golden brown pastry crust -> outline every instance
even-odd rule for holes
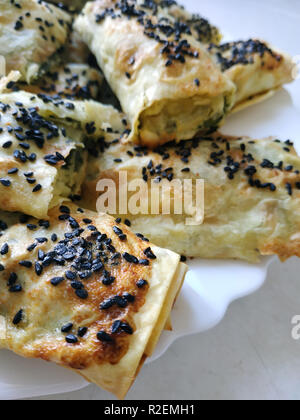
[[[275,139],[254,140],[247,138],[236,138],[216,134],[177,145],[170,145],[151,151],[145,148],[135,149],[128,145],[111,145],[97,158],[89,158],[89,175],[83,187],[83,202],[87,207],[94,208],[98,197],[96,187],[98,179],[113,179],[118,186],[119,171],[127,171],[129,184],[134,179],[146,179],[148,184],[155,179],[161,179],[159,185],[169,185],[169,179],[203,179],[205,183],[205,215],[203,224],[199,226],[186,226],[186,218],[191,216],[187,210],[181,215],[131,215],[119,215],[130,220],[134,231],[140,232],[160,246],[169,248],[180,254],[190,257],[215,258],[235,258],[254,262],[258,261],[261,255],[277,255],[284,260],[294,255],[300,256],[299,240],[300,232],[299,207],[300,203],[300,160],[289,140],[285,143]],[[171,210],[174,206],[176,197],[171,199]],[[128,196],[129,200],[135,192],[129,192]]]
[[[0,3],[0,55],[4,56],[6,60],[6,67],[7,73],[14,70],[20,71],[23,80],[29,82],[36,78],[42,70],[42,65],[46,68],[54,55],[66,43],[72,18],[67,13],[60,9],[43,1],[33,0],[21,0],[17,2],[6,1],[2,0]]]
[[[118,224],[110,216],[87,212],[73,205],[54,209],[49,214],[49,225],[33,219],[26,220],[27,224],[18,224],[6,230],[0,241],[2,271],[0,289],[0,318],[5,320],[0,336],[0,347],[9,349],[24,357],[37,358],[53,362],[72,369],[86,378],[122,398],[128,390],[145,358],[150,355],[168,317],[175,298],[181,286],[187,268],[179,263],[180,257],[172,252],[158,248],[138,238],[124,225]],[[83,327],[88,328],[82,338],[78,330]],[[143,287],[138,287],[137,282],[142,279],[146,281]],[[42,268],[42,273],[36,271],[36,263]],[[55,286],[52,279],[62,278]],[[119,228],[127,238],[120,238]],[[141,262],[129,262],[129,257]],[[14,289],[18,286],[23,286],[18,292]],[[8,245],[7,254],[2,250]],[[58,238],[53,242],[54,232]],[[28,228],[29,223],[37,228]],[[63,326],[67,331],[61,332]],[[73,324],[67,328],[68,323]]]
[[[186,22],[177,23],[170,14],[165,25],[158,25],[160,13],[156,15],[139,1],[131,1],[123,7],[127,10],[121,12],[116,0],[98,0],[87,5],[75,22],[75,28],[89,46],[95,55],[104,74],[126,113],[132,126],[130,140],[152,146],[174,140],[189,139],[200,130],[206,131],[218,125],[231,106],[235,89],[231,81],[224,77],[205,47],[192,36]],[[127,12],[132,5],[137,16]],[[169,26],[173,27],[172,33],[168,33]],[[113,9],[112,13],[107,11]]]
[[[293,81],[292,73],[295,65],[289,55],[274,48],[262,41],[255,39],[251,39],[246,41],[231,42],[217,46],[213,45],[209,47],[209,51],[215,55],[216,61],[226,76],[236,85],[237,89],[235,97],[235,104],[232,112],[240,110],[269,98],[274,91],[283,85]]]
[[[122,115],[113,108],[93,101],[75,101],[45,94],[36,95],[22,91],[0,94],[0,102],[1,126],[0,139],[1,143],[0,156],[0,209],[10,211],[19,211],[37,217],[47,217],[48,210],[79,191],[85,175],[87,152],[84,147],[84,140],[90,135],[106,135],[114,136],[116,131],[123,129]]]
[[[73,63],[65,63],[64,65],[54,68],[50,71],[46,72],[44,76],[34,83],[30,85],[23,83],[19,83],[19,88],[24,91],[31,92],[36,94],[40,93],[63,98],[67,98],[71,100],[80,100],[97,99],[100,93],[101,86],[103,81],[103,75],[96,69],[91,67],[87,64]]]

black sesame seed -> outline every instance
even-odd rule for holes
[[[40,191],[42,188],[43,187],[39,184],[38,184],[33,188],[32,192],[34,193]]]
[[[145,251],[144,249],[144,253],[146,257],[153,260],[157,258],[154,254],[150,247],[148,247]]]
[[[0,181],[3,186],[8,187],[11,185],[11,181],[7,179],[1,178]]]
[[[75,293],[79,298],[84,300],[88,298],[88,292],[84,289],[79,289],[75,291]]]
[[[42,274],[43,270],[43,266],[38,262],[36,262],[35,265],[35,271],[38,276],[40,276]]]
[[[12,141],[8,141],[6,142],[1,146],[5,149],[7,149],[11,147],[12,145]]]
[[[9,287],[14,285],[17,282],[18,278],[17,274],[13,272],[12,272],[9,277],[7,285],[9,286]]]
[[[122,322],[120,327],[122,331],[123,331],[127,334],[132,335],[134,331],[133,330],[131,326],[127,323],[126,322]]]
[[[289,195],[292,196],[293,194],[292,187],[293,186],[289,183],[286,184],[286,188],[287,190]]]
[[[113,343],[114,341],[112,337],[104,331],[101,331],[97,333],[97,339],[102,342],[107,343]]]
[[[0,251],[1,255],[6,255],[9,251],[9,247],[7,243],[5,243],[2,247]]]
[[[87,333],[88,332],[88,328],[86,327],[80,327],[78,330],[77,334],[80,338],[84,337]]]
[[[130,303],[133,303],[135,300],[135,296],[127,292],[124,292],[122,296],[125,299]]]
[[[56,277],[52,279],[50,280],[52,281],[50,281],[53,286],[57,286],[63,282],[64,281],[64,277]]]
[[[148,282],[146,280],[142,279],[141,279],[139,280],[138,280],[136,284],[138,288],[143,288],[148,285]]]
[[[67,279],[71,280],[75,280],[77,278],[77,274],[74,272],[70,271],[66,271],[66,273],[65,274]]]
[[[18,173],[19,169],[18,171],[18,168],[13,168],[9,170],[8,169],[8,174],[11,175]]]
[[[65,324],[63,327],[62,325],[61,331],[62,333],[66,333],[70,332],[73,327],[73,324],[72,323],[69,323]]]
[[[66,342],[70,344],[74,344],[78,343],[78,340],[76,336],[72,334],[68,335],[67,335],[65,339],[66,339]]]
[[[119,330],[121,326],[122,322],[119,320],[118,320],[114,321],[114,322],[111,329],[112,334],[116,334]]]
[[[21,285],[14,285],[10,287],[9,290],[10,293],[18,293],[23,291],[21,290],[23,290]]]
[[[110,309],[113,305],[114,307],[115,302],[114,298],[111,298],[106,300],[101,303],[100,308],[101,310],[105,310]]]
[[[61,205],[59,209],[61,213],[70,214],[70,209],[66,206]]]
[[[24,261],[20,261],[19,264],[21,266],[27,268],[31,268],[32,266],[32,262],[30,261],[22,260]]]
[[[126,261],[130,263],[137,264],[139,263],[139,261],[135,256],[128,254],[130,253],[125,252],[124,254],[123,252],[123,257]]]
[[[119,296],[115,296],[114,300],[115,304],[116,304],[121,308],[126,308],[128,304],[128,303],[127,299],[124,298]]]
[[[18,311],[14,317],[12,323],[14,324],[12,325],[17,325],[22,321],[23,317],[23,311],[22,309]]]

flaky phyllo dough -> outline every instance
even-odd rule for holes
[[[88,166],[89,175],[82,189],[85,205],[94,209],[100,192],[96,192],[97,182],[102,179],[112,179],[118,184],[120,171],[127,171],[128,183],[136,179],[142,180],[150,186],[151,181],[161,186],[167,186],[174,180],[195,179],[203,179],[205,183],[205,208],[203,225],[186,226],[186,219],[191,215],[185,210],[183,214],[153,215],[150,210],[151,201],[149,196],[149,214],[145,215],[120,214],[120,217],[129,219],[133,230],[142,233],[159,246],[166,247],[189,257],[214,258],[235,258],[254,262],[258,261],[261,255],[277,255],[283,260],[295,255],[300,257],[300,161],[290,141],[284,142],[274,139],[252,140],[248,138],[234,138],[215,134],[210,137],[196,138],[190,141],[162,146],[152,151],[144,147],[134,147],[118,143],[101,145],[104,151],[96,158],[91,156]],[[179,196],[171,191],[171,210]],[[128,192],[128,202],[136,192]]]
[[[99,0],[87,4],[75,23],[75,28],[94,53],[103,72],[129,118],[132,128],[129,140],[152,147],[174,140],[178,141],[190,139],[197,133],[214,131],[221,124],[228,113],[241,109],[266,98],[279,87],[292,81],[292,72],[294,65],[289,55],[271,49],[268,45],[256,40],[236,42],[220,45],[221,37],[218,30],[203,18],[191,15],[175,2],[153,1],[149,4],[141,0]]]
[[[71,23],[71,16],[55,6],[39,0],[20,0],[16,1],[0,0],[0,55],[4,56],[6,60],[6,69],[7,73],[13,70],[18,70],[21,74],[23,80],[29,82],[35,79],[57,59],[57,53],[61,50],[62,46],[66,43]]]
[[[67,367],[121,398],[125,396],[146,358],[152,354],[169,315],[175,299],[181,287],[187,267],[180,262],[180,256],[170,251],[154,246],[145,238],[134,235],[126,225],[119,224],[111,217],[64,205],[50,211],[48,221],[21,217],[20,222],[10,228],[0,223],[0,229],[4,229],[0,242],[0,348],[9,349],[24,357],[39,358]]]
[[[132,128],[130,140],[152,146],[175,139],[189,139],[200,130],[207,131],[218,125],[232,106],[235,90],[234,84],[225,77],[206,48],[198,39],[201,35],[193,27],[191,14],[189,19],[183,11],[183,17],[174,12],[174,4],[170,11],[166,2],[152,2],[148,5],[143,1],[130,1],[99,0],[87,4],[75,23],[75,28],[94,53],[105,76],[129,118]],[[202,35],[206,42],[218,41],[216,31],[207,23]]]
[[[36,95],[26,92],[19,91],[0,95],[0,209],[8,211],[19,211],[37,217],[46,217],[49,210],[64,200],[78,193],[85,176],[87,156],[85,142],[89,135],[113,135],[115,129],[124,129],[121,114],[113,108],[93,101],[72,101],[42,94]],[[97,115],[97,123],[94,122]]]
[[[246,41],[240,41],[227,43],[220,45],[210,45],[209,50],[213,55],[222,72],[234,83],[237,89],[235,95],[234,106],[232,111],[237,111],[262,101],[270,97],[280,86],[293,81],[293,70],[295,66],[291,57],[287,54],[273,48],[265,42],[255,39],[251,39]]]

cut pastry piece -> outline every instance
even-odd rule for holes
[[[48,221],[32,219],[9,228],[0,239],[1,256],[0,307],[0,347],[11,350],[24,357],[41,359],[53,362],[73,370],[88,380],[123,398],[132,384],[146,358],[151,355],[169,315],[175,298],[181,287],[187,268],[180,261],[180,257],[172,252],[152,245],[139,238],[124,225],[118,224],[110,216],[87,212],[67,204],[50,212]]]
[[[34,93],[44,93],[48,95],[55,96],[57,95],[63,98],[84,100],[87,99],[97,99],[100,93],[100,89],[103,81],[103,77],[99,71],[86,64],[69,63],[59,67],[52,71],[48,71],[43,78],[40,79],[36,82],[30,85],[23,83],[20,84],[20,88],[26,91]]]
[[[117,216],[130,220],[133,232],[139,232],[160,246],[168,248],[186,257],[218,258],[222,259],[235,258],[254,262],[258,261],[261,255],[277,255],[283,260],[293,256],[300,256],[300,161],[290,141],[282,142],[273,139],[253,140],[246,138],[235,138],[216,134],[210,137],[199,138],[176,145],[172,144],[151,151],[144,147],[135,147],[119,144],[107,144],[101,149],[106,151],[97,158],[91,157],[88,166],[88,178],[83,187],[83,202],[86,207],[94,208],[100,192],[96,192],[98,180],[113,179],[119,190],[117,198],[122,191],[122,207],[117,205]],[[200,204],[196,208],[196,179],[204,179],[204,220],[202,224],[189,225],[190,219],[199,214],[203,203],[200,188],[198,195]],[[157,210],[151,201],[162,203],[162,196],[167,204],[170,196],[170,214],[163,215],[161,206]],[[186,179],[193,180],[193,195],[189,195],[181,183]],[[139,187],[143,191],[143,181],[148,189],[140,202],[134,208]],[[131,189],[125,196],[124,171]],[[156,194],[156,186],[165,188],[165,192]],[[174,189],[173,180],[180,183],[181,189]],[[98,185],[98,190],[103,192],[103,185]],[[137,179],[141,185],[130,183]],[[129,211],[124,210],[124,199]],[[182,210],[177,207],[182,204]]]
[[[22,91],[0,95],[0,209],[10,211],[18,211],[38,217],[46,217],[49,209],[55,206],[70,196],[78,193],[85,175],[87,152],[84,148],[83,140],[90,134],[104,135],[107,130],[111,136],[115,135],[112,128],[124,128],[119,113],[112,108],[90,101],[85,102],[54,99],[46,95],[33,95]],[[97,123],[94,122],[97,115]],[[101,114],[103,118],[101,125]]]
[[[37,0],[19,0],[18,2],[8,1],[0,1],[0,55],[4,56],[6,60],[6,67],[7,73],[13,70],[19,70],[24,81],[30,82],[36,78],[47,69],[50,64],[57,60],[56,54],[67,40],[71,18],[67,13],[53,5]]]
[[[16,95],[0,95],[0,112],[1,116],[0,129],[0,209],[11,211],[19,211],[39,217],[46,217],[49,209],[70,196],[79,192],[85,173],[87,155],[82,142],[84,133],[74,127],[61,123],[54,123],[51,118],[45,119],[38,110],[41,100],[32,101],[29,107],[22,102],[26,94],[20,92],[17,96],[19,102],[15,101]]]
[[[187,22],[176,19],[170,14],[165,13],[163,18],[157,2],[153,1],[151,5],[159,8],[157,12],[142,1],[129,0],[123,3],[111,0],[99,0],[87,4],[83,11],[75,21],[75,28],[79,33],[95,55],[102,70],[112,89],[118,98],[132,125],[132,131],[129,139],[136,143],[140,142],[150,146],[154,146],[173,140],[184,140],[190,138],[200,131],[208,131],[216,128],[233,105],[235,88],[232,82],[223,75],[204,45],[195,39]]]
[[[293,81],[292,73],[295,66],[291,57],[287,54],[274,49],[267,44],[258,40],[251,39],[247,41],[240,41],[228,43],[218,46],[214,45],[210,46],[209,51],[213,53],[221,69],[224,73],[237,87],[235,102],[233,111],[239,110],[261,101],[270,97],[270,94],[283,85]]]

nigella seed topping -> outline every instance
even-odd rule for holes
[[[32,192],[34,193],[39,192],[42,188],[43,187],[39,184],[38,184],[33,188]]]
[[[14,285],[10,287],[9,290],[10,293],[18,293],[23,291],[23,289],[21,285]]]
[[[32,266],[32,262],[30,261],[22,260],[24,261],[20,261],[19,264],[21,266],[27,268],[31,268]]]
[[[153,260],[157,258],[154,254],[150,247],[148,247],[148,248],[144,250],[144,253],[146,257]]]
[[[88,328],[86,327],[81,327],[79,328],[77,333],[78,337],[82,338],[87,334],[88,330]]]
[[[41,275],[43,271],[43,267],[39,262],[35,262],[35,273],[39,276]]]
[[[71,331],[73,327],[73,324],[70,322],[62,326],[61,331],[63,333],[67,333]]]
[[[126,252],[124,253],[123,254],[123,258],[129,263],[138,264],[139,262],[138,258],[137,258],[134,256]]]
[[[142,279],[141,279],[139,280],[138,280],[136,284],[138,288],[143,288],[148,285],[148,282],[146,280]]]
[[[127,298],[126,300],[124,297],[119,296],[115,296],[114,301],[115,304],[121,308],[126,308],[128,304]]]
[[[112,334],[116,334],[119,330],[121,326],[122,322],[120,320],[116,320],[116,322],[115,320],[112,326],[111,331]]]
[[[14,326],[15,325],[18,325],[23,319],[23,311],[22,309],[18,311],[14,317],[12,322]]]
[[[0,251],[1,255],[5,255],[8,254],[9,250],[9,246],[6,242],[2,247]]]
[[[97,339],[102,342],[105,343],[113,343],[114,341],[113,339],[109,334],[102,330],[97,333]]]
[[[114,306],[115,302],[114,298],[111,298],[107,299],[101,303],[100,308],[101,310],[105,310],[109,309]]]
[[[133,303],[135,300],[135,296],[127,292],[124,292],[122,296],[125,299],[130,303]]]
[[[71,280],[75,280],[77,278],[77,274],[76,273],[69,270],[65,273],[67,279]]]
[[[121,330],[127,334],[132,335],[134,331],[133,330],[133,329],[128,323],[124,322],[122,322],[120,326]]]
[[[65,339],[68,344],[74,344],[78,343],[78,339],[75,335],[71,334],[70,334],[68,335],[67,335]]]
[[[75,290],[85,289],[84,288],[84,286],[82,282],[78,281],[72,281],[71,283],[71,287]]]
[[[57,286],[63,282],[64,281],[64,277],[54,277],[56,278],[52,278],[51,281],[50,281],[53,286]]]
[[[88,297],[88,292],[84,289],[79,289],[75,291],[75,293],[77,296],[78,297],[83,300],[87,299]]]
[[[1,184],[5,187],[9,187],[11,185],[11,181],[7,179],[1,178],[0,180]]]
[[[17,282],[18,278],[17,274],[13,272],[13,273],[10,274],[8,281],[8,286],[12,286]]]

